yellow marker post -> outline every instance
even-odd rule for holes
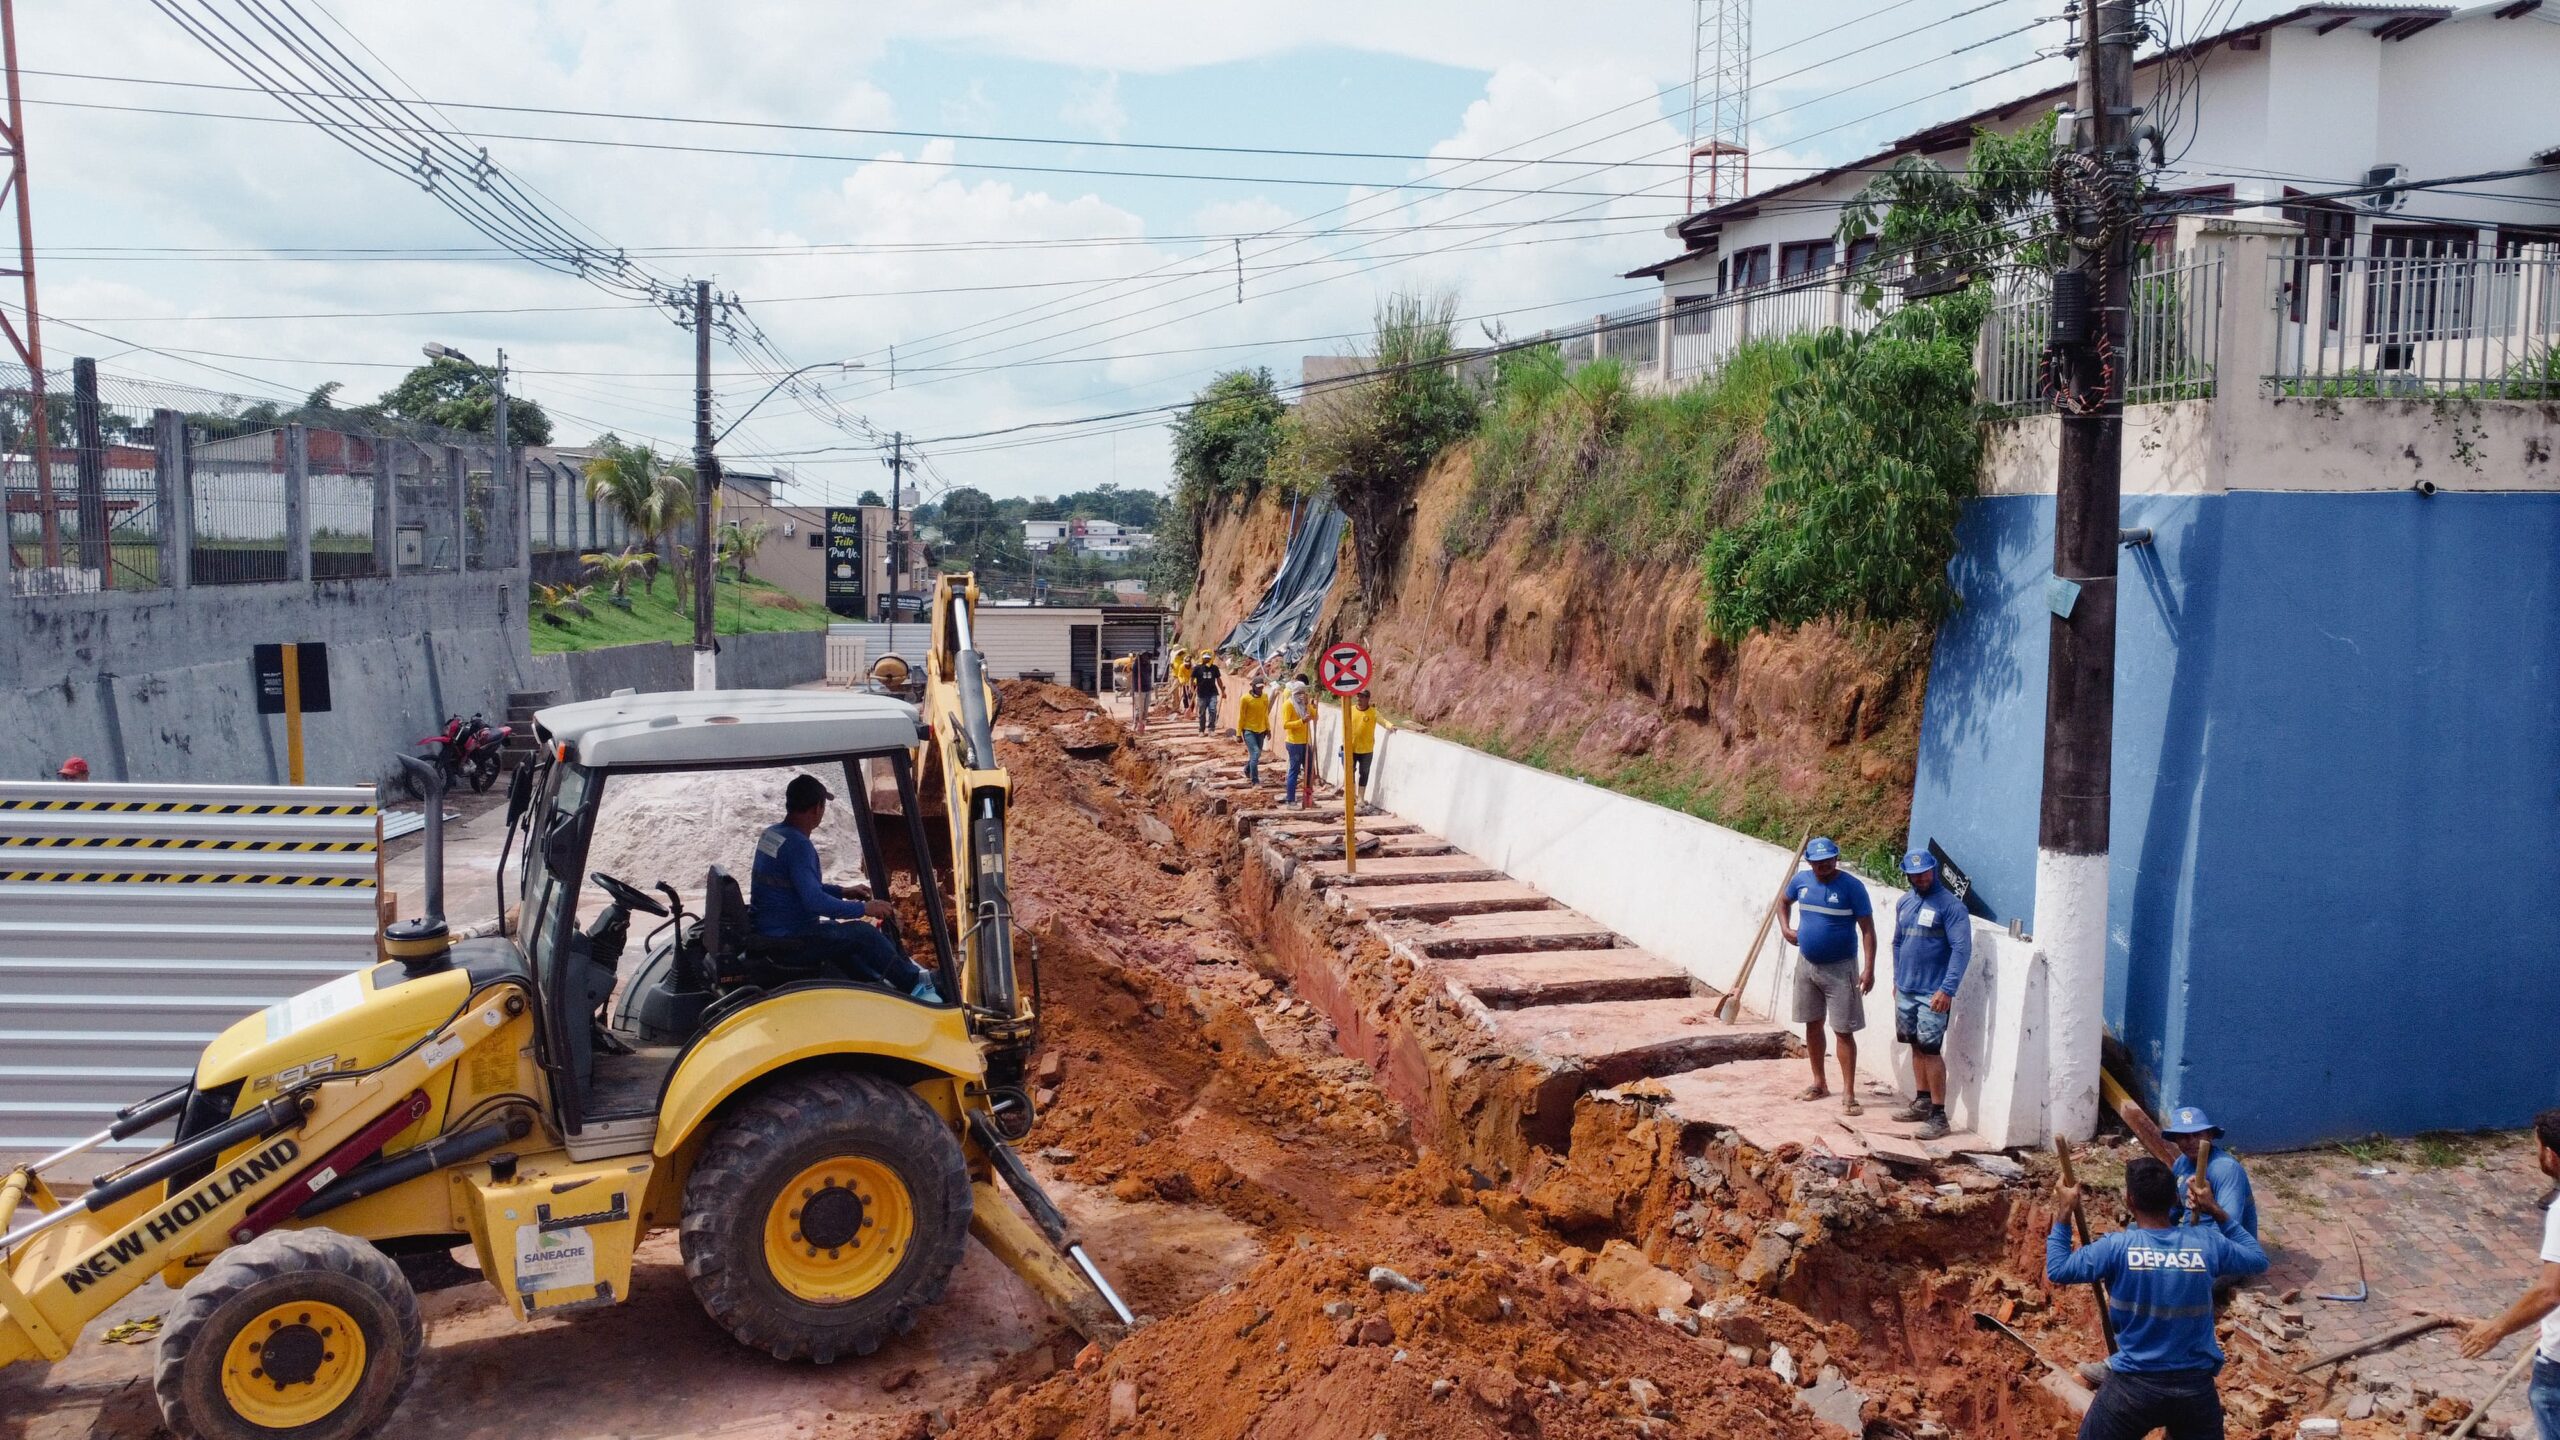
[[[1342,741],[1343,753],[1342,783],[1345,802],[1345,850],[1346,876],[1356,875],[1356,816],[1358,783],[1349,734],[1350,702],[1347,696],[1343,701]]]
[[[302,725],[301,692],[297,644],[286,643],[281,646],[284,709],[288,755],[289,785],[300,786],[305,783]]]

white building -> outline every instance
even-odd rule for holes
[[[1025,549],[1034,553],[1044,553],[1054,549],[1068,538],[1070,522],[1062,520],[1024,520],[1023,525]]]
[[[2560,240],[2560,7],[2537,0],[2501,0],[2471,7],[2361,4],[2308,5],[2137,61],[2135,94],[2170,129],[2171,159],[2145,239],[2158,251],[2170,247],[2179,208],[2301,224],[2314,254],[2343,257],[2495,259],[2548,256]],[[1628,274],[1662,282],[1658,325],[1597,329],[1588,345],[1668,383],[1705,372],[1746,338],[1862,322],[1844,275],[1873,242],[1862,241],[1844,256],[1835,238],[1841,205],[1902,156],[1917,155],[1960,169],[1977,128],[2015,134],[2071,100],[2070,88],[2058,86],[1934,126],[1877,152],[1689,216],[1669,228],[1683,252]],[[2495,181],[2400,192],[2384,200],[2301,198],[2401,177],[2418,179],[2523,170]],[[2374,295],[2394,316],[2442,296]],[[2343,268],[2328,281],[2331,326],[2344,305]],[[2184,106],[2154,104],[2165,83],[2194,90]]]

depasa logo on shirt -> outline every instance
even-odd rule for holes
[[[2155,1270],[2203,1271],[2208,1267],[2203,1251],[2186,1249],[2170,1250],[2135,1248],[2128,1250],[2125,1256],[2126,1268],[2130,1271]]]

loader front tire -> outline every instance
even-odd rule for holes
[[[166,1426],[182,1440],[353,1440],[377,1429],[398,1405],[416,1372],[424,1338],[414,1293],[393,1260],[368,1243],[325,1229],[274,1231],[220,1255],[184,1289],[158,1344],[155,1392]]]
[[[844,1355],[870,1355],[887,1339],[910,1330],[923,1309],[941,1298],[966,1242],[972,1206],[964,1153],[952,1129],[918,1095],[894,1082],[852,1071],[786,1078],[733,1106],[706,1144],[686,1183],[680,1239],[687,1276],[708,1313],[742,1343],[784,1359],[828,1363]]]

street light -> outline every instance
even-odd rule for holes
[[[782,388],[798,377],[812,371],[831,368],[846,372],[868,368],[863,363],[850,361],[823,361],[800,367],[782,376],[761,396],[730,422],[711,442],[714,449],[758,408]]]
[[[460,351],[436,342],[426,342],[421,348],[423,354],[431,360],[442,359],[450,359],[466,364],[477,365],[476,361]]]

